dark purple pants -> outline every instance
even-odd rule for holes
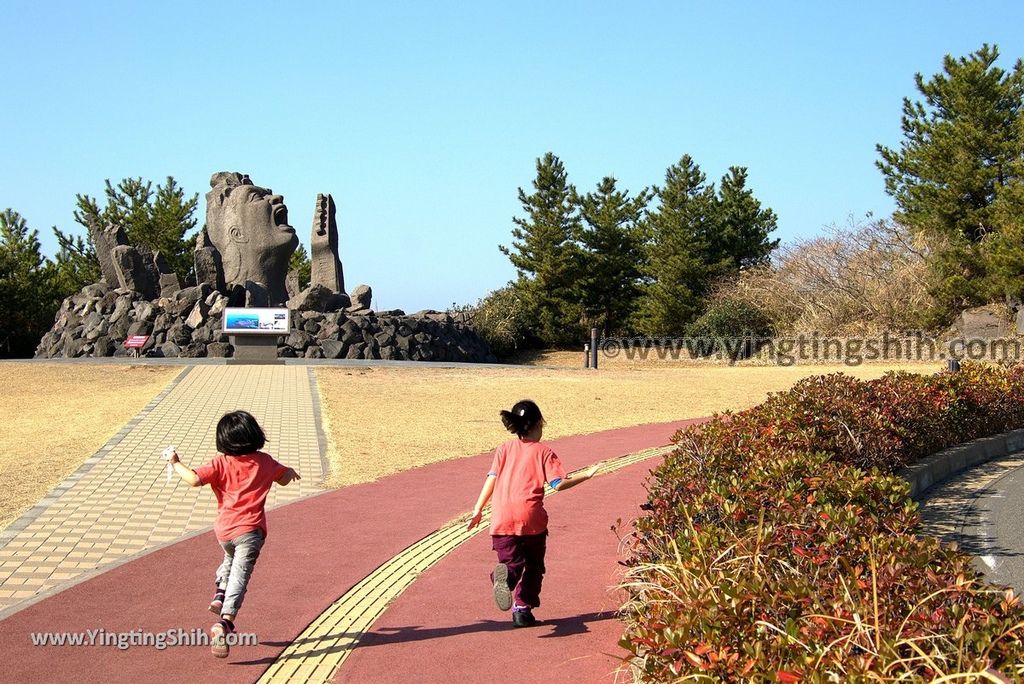
[[[513,591],[514,604],[535,608],[540,606],[540,593],[545,569],[544,562],[547,532],[535,535],[492,535],[492,548],[497,552],[498,562],[507,565],[509,586]]]

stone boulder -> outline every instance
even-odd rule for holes
[[[354,312],[369,310],[371,306],[372,294],[372,289],[367,285],[358,285],[352,292],[349,297],[351,302],[347,310]]]
[[[970,309],[963,311],[958,322],[958,327],[961,335],[965,340],[980,339],[987,340],[1004,338],[1009,330],[1009,315],[1004,306],[990,305]]]
[[[336,293],[323,285],[315,283],[287,301],[287,307],[294,311],[332,312],[341,310],[349,305],[349,300],[346,295]]]
[[[120,226],[110,225],[103,227],[90,222],[88,226],[88,231],[93,244],[96,256],[99,263],[101,274],[107,284],[117,287],[119,280],[118,273],[114,265],[113,252],[116,247],[123,246],[128,246],[128,241],[125,231]]]
[[[144,299],[151,300],[158,297],[158,280],[153,277],[154,266],[145,263],[143,253],[137,248],[125,245],[113,247],[111,257],[118,284],[122,288],[140,293]]]

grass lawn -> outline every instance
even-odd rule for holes
[[[0,433],[0,480],[3,484],[0,499],[0,530],[6,527],[70,474],[114,435],[183,369],[150,366],[51,364],[0,362],[0,414],[5,417],[4,428]]]
[[[768,392],[782,390],[808,375],[839,371],[863,378],[877,377],[894,366],[808,366],[798,367],[706,365],[697,363],[655,364],[606,363],[598,373],[577,368],[580,354],[558,353],[537,356],[532,365],[506,369],[382,368],[318,367],[317,373],[330,461],[328,486],[337,487],[373,480],[404,469],[487,451],[508,438],[497,413],[522,398],[537,400],[547,419],[546,437],[553,438],[639,424],[705,416],[720,411],[749,407],[762,401]],[[137,413],[181,371],[178,367],[17,363],[0,363],[0,379],[6,391],[0,396],[0,409],[8,419],[0,436],[0,477],[4,483],[0,500],[0,529],[5,528],[84,462]],[[904,370],[929,373],[940,369],[938,364],[897,366]]]
[[[840,371],[861,378],[879,377],[894,365],[776,367],[771,365],[734,367],[693,364],[608,364],[599,372],[578,369],[582,354],[557,353],[538,357],[534,362],[547,366],[504,369],[382,368],[317,368],[331,468],[328,484],[335,487],[368,481],[412,467],[487,451],[509,437],[499,421],[498,411],[525,397],[537,401],[546,418],[545,438],[553,438],[639,424],[705,416],[729,409],[741,409],[762,402],[769,392],[783,390],[805,376]],[[938,364],[897,366],[904,371],[931,373],[941,369]],[[554,366],[571,361],[572,367],[550,368]]]

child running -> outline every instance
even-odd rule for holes
[[[538,623],[531,610],[540,606],[540,593],[543,578],[548,516],[543,504],[545,482],[557,491],[568,489],[592,478],[600,465],[594,465],[585,473],[571,477],[567,476],[556,454],[540,441],[543,434],[544,420],[538,406],[530,399],[516,402],[510,411],[500,411],[501,421],[508,431],[517,436],[498,447],[467,528],[472,529],[480,523],[483,508],[493,496],[490,531],[499,562],[491,576],[494,600],[501,611],[512,609],[513,627],[529,627]]]
[[[176,453],[171,454],[169,461],[180,478],[193,487],[209,484],[217,496],[218,508],[214,531],[224,552],[224,558],[216,573],[216,593],[208,608],[221,618],[211,629],[212,640],[211,649],[214,656],[225,659],[229,653],[229,635],[235,631],[234,620],[241,606],[251,574],[267,535],[265,501],[273,482],[283,486],[301,478],[295,470],[279,463],[271,456],[261,451],[266,441],[265,434],[254,417],[246,411],[234,411],[223,416],[217,425],[216,446],[220,453],[208,463],[195,470],[185,467]]]

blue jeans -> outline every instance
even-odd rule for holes
[[[225,553],[224,559],[216,573],[217,586],[226,591],[221,614],[235,616],[241,606],[251,574],[265,540],[263,530],[254,530],[226,542],[219,542]]]

